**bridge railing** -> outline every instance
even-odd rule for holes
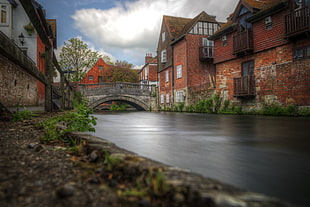
[[[126,94],[143,95],[150,94],[152,89],[150,85],[146,85],[133,83],[113,82],[112,83],[108,83],[88,84],[79,84],[79,90],[85,95],[92,96],[90,95],[95,95],[108,94],[106,93],[113,94]]]

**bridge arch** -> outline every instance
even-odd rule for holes
[[[135,97],[127,95],[111,95],[109,96],[105,96],[98,99],[90,103],[89,102],[89,107],[94,109],[95,108],[103,103],[111,101],[121,101],[129,104],[136,108],[139,111],[145,111],[149,110],[149,105],[143,101],[138,99]]]

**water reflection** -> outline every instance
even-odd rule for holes
[[[310,150],[310,144],[309,135],[305,132],[310,125],[310,118],[265,117],[259,116],[240,116],[173,113],[128,112],[120,113],[97,114],[98,122],[95,135],[109,140],[122,147],[147,157],[172,165],[189,169],[193,171],[251,191],[260,192],[310,207],[310,199],[308,195],[308,187],[310,183],[310,170],[309,166]]]

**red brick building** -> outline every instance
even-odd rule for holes
[[[209,41],[207,37],[219,29],[220,25],[216,20],[214,16],[211,16],[204,12],[202,12],[193,19],[183,18],[178,17],[164,16],[163,19],[158,46],[158,62],[159,84],[159,104],[161,108],[166,108],[173,107],[180,103],[184,103],[186,105],[194,104],[198,99],[203,98],[208,94],[207,91],[215,86],[215,68],[213,64],[213,41]]]
[[[101,57],[94,65],[86,74],[80,82],[80,83],[85,84],[95,84],[102,83],[102,74],[103,70],[111,66],[105,63],[105,62]]]
[[[245,108],[249,110],[253,108],[258,109],[267,104],[292,105],[305,106],[310,104],[310,41],[309,34],[310,30],[309,5],[310,1],[306,0],[240,0],[234,12],[230,16],[227,23],[213,35],[209,39],[214,41],[215,48],[214,57],[214,62],[216,65],[216,90],[219,95],[225,99],[241,105]]]
[[[145,57],[145,64],[141,70],[139,72],[139,78],[140,84],[151,85],[158,85],[158,81],[157,64],[157,57],[152,57],[154,56],[150,53],[147,53]]]

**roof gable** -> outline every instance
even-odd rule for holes
[[[203,11],[193,19],[186,24],[183,29],[180,35],[184,35],[190,32],[193,27],[199,22],[205,22],[218,23],[215,18],[216,18],[215,16],[211,16],[209,15],[204,11]]]
[[[184,26],[190,21],[192,20],[188,18],[177,17],[169,16],[164,15],[163,20],[164,24],[165,24],[168,31],[168,36],[169,34],[170,40],[171,40],[177,37],[179,33],[183,30]]]

